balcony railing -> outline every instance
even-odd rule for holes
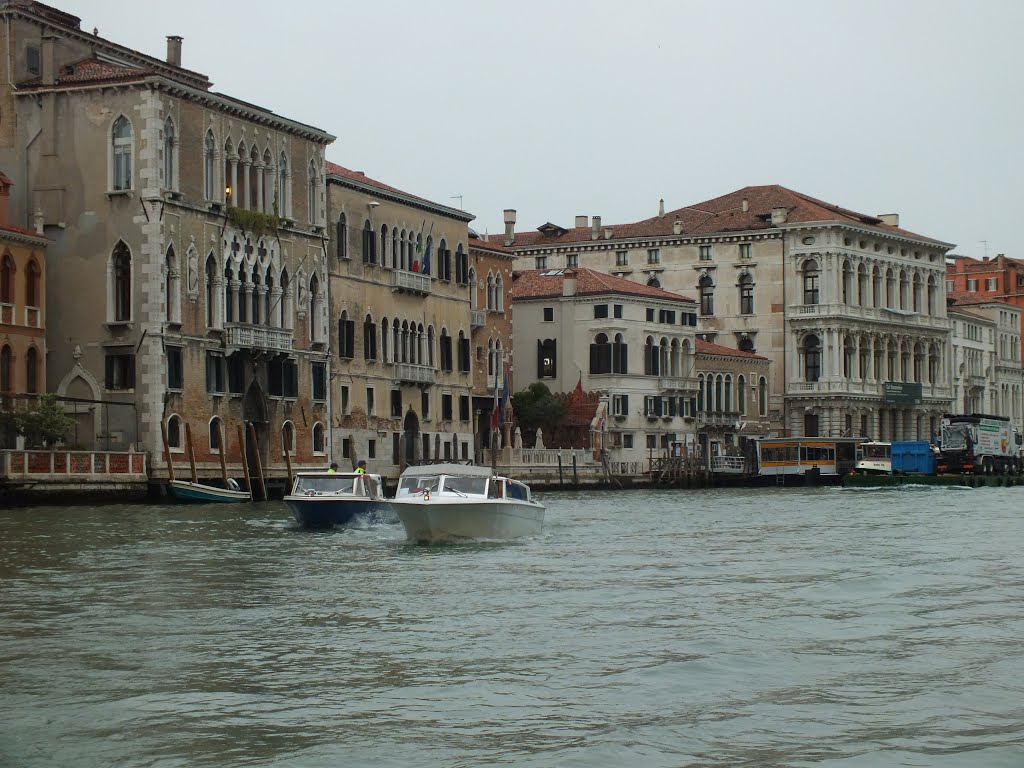
[[[400,382],[406,383],[431,385],[435,383],[436,379],[436,374],[434,369],[428,366],[406,363],[398,363],[396,366],[396,379]]]
[[[5,324],[12,325],[14,324],[15,310],[15,305],[7,303],[0,303],[0,323]]]
[[[41,317],[40,308],[33,306],[25,306],[25,326],[36,328],[41,328]]]
[[[696,379],[685,377],[662,376],[658,380],[658,386],[660,391],[672,391],[697,390],[697,383]]]
[[[720,456],[711,456],[711,471],[715,473],[728,474],[743,474],[745,467],[745,458],[742,456]]]
[[[486,322],[486,311],[474,309],[471,312],[471,328],[483,327]]]
[[[788,312],[795,319],[806,317],[830,317],[849,318],[901,324],[926,328],[944,329],[949,327],[951,321],[946,317],[940,317],[929,314],[924,310],[905,310],[883,307],[866,307],[837,303],[830,304],[813,304],[809,305],[799,304],[790,305]]]
[[[392,271],[392,289],[398,291],[404,291],[426,295],[431,294],[431,276],[418,273],[398,269]]]
[[[799,381],[789,382],[786,387],[787,396],[821,395],[858,396],[866,395],[883,399],[885,394],[884,382],[873,379],[864,380],[855,378],[849,379],[844,378],[830,380],[822,379],[816,382],[803,382]],[[922,383],[922,399],[949,399],[952,395],[951,385],[943,383]]]
[[[293,331],[289,329],[238,323],[224,323],[225,342],[228,347],[246,348],[264,351],[285,352],[291,351],[293,346]]]

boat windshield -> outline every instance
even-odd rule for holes
[[[486,492],[487,477],[471,477],[445,476],[442,486],[442,493],[454,495],[465,495],[484,496]]]
[[[403,477],[400,481],[398,491],[398,495],[409,495],[422,493],[424,491],[436,491],[439,485],[440,477],[436,475],[434,476],[415,476]]]
[[[349,477],[343,477],[336,475],[312,476],[297,476],[293,489],[293,494],[327,493],[334,494],[339,493],[352,494],[355,486],[355,478]]]
[[[868,460],[889,460],[891,457],[891,444],[881,444],[863,443],[861,447],[863,459]]]

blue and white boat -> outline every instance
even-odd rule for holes
[[[238,503],[251,501],[251,493],[246,490],[242,490],[233,478],[229,478],[229,487],[214,486],[201,483],[181,480],[170,480],[168,486],[171,493],[177,501],[189,503]]]
[[[383,484],[380,475],[349,472],[307,471],[296,474],[290,494],[284,496],[284,501],[300,525],[309,528],[320,528],[349,524],[358,518],[371,522],[390,522],[395,518],[389,501],[384,497]]]

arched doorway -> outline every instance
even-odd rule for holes
[[[403,460],[406,466],[419,464],[419,437],[420,429],[419,420],[415,412],[410,409],[406,414],[403,425],[403,431],[404,451]]]
[[[250,385],[243,399],[243,417],[245,425],[245,448],[250,477],[255,477],[259,465],[267,469],[266,458],[268,454],[269,428],[266,398],[258,383],[254,380]],[[254,429],[256,437],[255,443],[252,438],[252,431],[249,427],[250,423]],[[258,453],[260,460],[258,465],[256,458]]]

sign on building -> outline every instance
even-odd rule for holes
[[[884,384],[884,402],[888,404],[901,405],[916,405],[921,403],[923,390],[921,383],[885,381]]]

